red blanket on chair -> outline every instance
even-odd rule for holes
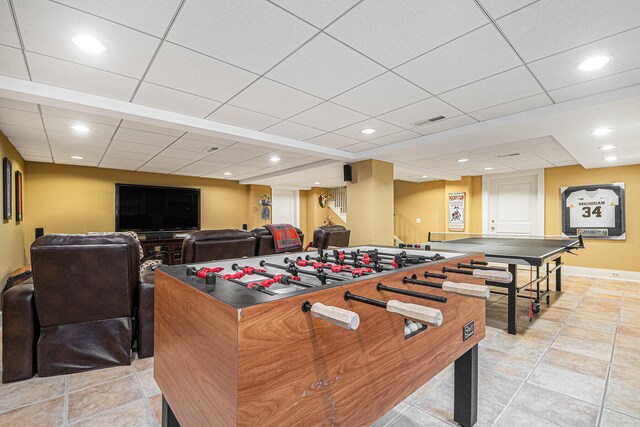
[[[295,228],[289,224],[266,224],[265,226],[270,232],[273,235],[275,247],[277,253],[284,252],[300,248],[302,244],[299,236]]]

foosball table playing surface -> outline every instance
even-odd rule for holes
[[[163,395],[163,424],[188,426],[279,425],[369,425],[455,361],[454,420],[464,426],[472,426],[477,418],[477,371],[478,343],[485,335],[485,300],[490,295],[484,279],[507,280],[508,273],[482,270],[484,255],[480,253],[435,252],[376,246],[359,246],[325,251],[292,253],[165,267],[155,271],[155,350],[154,375]]]

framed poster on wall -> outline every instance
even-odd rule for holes
[[[12,218],[12,178],[13,174],[12,167],[12,163],[6,156],[3,160],[3,219],[8,220]]]
[[[465,211],[465,192],[450,192],[449,195],[449,231],[464,231],[465,223],[464,225]]]
[[[626,240],[625,207],[625,188],[624,183],[613,183],[611,184],[590,185],[567,187],[561,188],[562,217],[562,231],[564,237],[581,235],[585,238]]]
[[[15,174],[15,219],[17,222],[23,220],[23,199],[22,178],[22,174],[20,171],[16,171]]]

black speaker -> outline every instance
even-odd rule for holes
[[[344,181],[352,182],[352,169],[351,165],[347,164],[343,166],[343,173]]]
[[[43,236],[44,234],[44,228],[40,227],[41,228],[35,228],[35,237],[36,239]]]
[[[248,231],[248,226],[247,224],[243,224],[242,227],[242,229],[246,231],[247,229]]]

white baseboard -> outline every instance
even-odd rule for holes
[[[613,270],[573,266],[562,265],[562,275],[571,275],[598,278],[602,278],[626,281],[640,281],[640,272],[634,271]]]

